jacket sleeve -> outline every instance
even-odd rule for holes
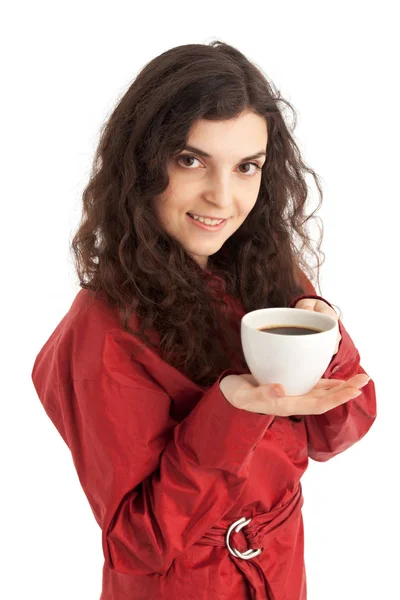
[[[345,450],[364,437],[376,419],[376,398],[374,381],[371,379],[361,390],[361,395],[343,404],[320,415],[308,415],[304,417],[308,441],[308,456],[316,461],[324,462]],[[333,357],[322,377],[326,378],[347,380],[359,373],[367,373],[360,364],[360,355],[352,340],[340,319],[338,321],[341,338],[338,351]],[[302,282],[306,294],[296,298],[290,303],[290,307],[294,307],[298,301],[304,298],[315,298],[323,301],[334,308],[327,300],[316,294],[314,287],[302,273]]]
[[[204,393],[189,414],[178,424],[170,415],[170,399],[162,389],[149,380],[149,386],[122,385],[108,376],[97,380],[75,380],[68,377],[70,367],[65,356],[57,356],[46,346],[36,358],[32,373],[33,384],[46,412],[69,447],[80,482],[96,519],[102,530],[102,543],[105,560],[109,567],[123,574],[137,574],[166,573],[175,558],[200,539],[237,501],[246,484],[254,450],[273,420],[274,416],[257,414],[237,409],[229,403],[220,390],[219,381],[227,375],[244,373],[248,370],[226,369],[214,384]]]

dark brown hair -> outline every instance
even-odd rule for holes
[[[120,100],[103,127],[89,182],[84,190],[82,218],[71,245],[81,287],[103,295],[112,306],[118,308],[122,328],[158,352],[163,358],[201,386],[210,386],[225,368],[247,367],[240,347],[240,320],[229,312],[223,299],[225,289],[247,312],[263,307],[288,306],[293,298],[304,293],[300,277],[304,272],[312,282],[314,271],[308,263],[306,251],[317,258],[317,279],[319,284],[321,234],[317,250],[313,249],[306,225],[322,203],[322,191],[316,173],[304,163],[292,133],[285,121],[281,105],[287,105],[296,117],[293,107],[280,94],[262,71],[235,48],[219,40],[208,45],[190,44],[172,48],[149,62],[141,71]],[[186,145],[190,128],[197,119],[222,120],[236,118],[247,109],[267,119],[268,131],[267,158],[262,170],[260,188],[256,204],[242,225],[208,261],[207,272],[203,270],[178,242],[163,230],[153,210],[152,200],[168,187],[167,162]],[[306,174],[313,175],[320,197],[319,205],[310,215],[306,214],[307,189]],[[158,334],[155,345],[147,336],[155,330]],[[132,314],[140,325],[138,329],[131,327]]]

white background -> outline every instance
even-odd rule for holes
[[[341,308],[342,320],[360,352],[362,365],[375,382],[379,416],[367,436],[352,448],[325,464],[311,462],[303,479],[306,562],[309,600],[399,599],[399,503],[396,488],[399,475],[398,425],[400,416],[398,383],[399,335],[399,226],[399,135],[398,24],[394,14],[395,2],[204,2],[194,2],[139,3],[129,2],[16,2],[3,9],[1,118],[2,190],[2,331],[3,335],[2,382],[2,526],[0,596],[5,599],[99,600],[103,560],[100,532],[79,483],[68,448],[46,416],[29,378],[35,357],[68,308],[79,289],[68,247],[79,218],[81,194],[89,173],[101,126],[125,89],[149,60],[171,47],[188,43],[208,43],[216,38],[234,45],[263,69],[298,112],[298,125],[294,133],[306,161],[322,178],[324,202],[319,214],[323,222],[326,260],[322,268],[322,296]],[[311,196],[317,200],[317,192],[310,179]]]

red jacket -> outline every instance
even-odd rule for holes
[[[305,417],[303,421],[295,422],[287,418],[256,414],[233,407],[220,392],[219,382],[225,375],[250,372],[228,368],[210,388],[201,388],[146,347],[133,361],[130,355],[137,350],[139,342],[120,328],[119,315],[100,299],[81,289],[68,311],[38,354],[32,372],[34,386],[47,414],[68,446],[82,487],[102,532],[104,562],[101,600],[229,600],[234,599],[303,600],[307,597],[304,561],[301,478],[307,467],[309,457],[317,461],[325,461],[348,448],[366,434],[376,417],[375,387],[371,379],[360,396],[322,415]],[[323,377],[346,379],[363,371],[358,351],[340,320],[342,340]],[[307,294],[293,299],[291,308],[303,297],[321,298],[307,279]],[[245,311],[236,303],[225,297],[241,319]]]

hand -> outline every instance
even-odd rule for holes
[[[307,394],[294,396],[285,396],[283,387],[279,384],[265,384],[259,385],[251,374],[244,374],[240,375],[229,375],[223,378],[220,383],[220,388],[223,394],[230,403],[237,408],[256,413],[279,416],[304,415],[320,415],[360,395],[360,388],[367,384],[370,379],[367,374],[358,374],[347,380],[327,379],[320,379],[317,383]],[[283,395],[279,397],[273,393],[276,388],[280,389]]]
[[[338,322],[339,321],[339,317],[335,311],[325,302],[321,300],[310,298],[304,298],[297,302],[294,308],[298,308],[308,310],[310,310],[331,316]],[[340,342],[342,338],[339,329],[338,332],[337,343],[333,355],[338,352]]]

